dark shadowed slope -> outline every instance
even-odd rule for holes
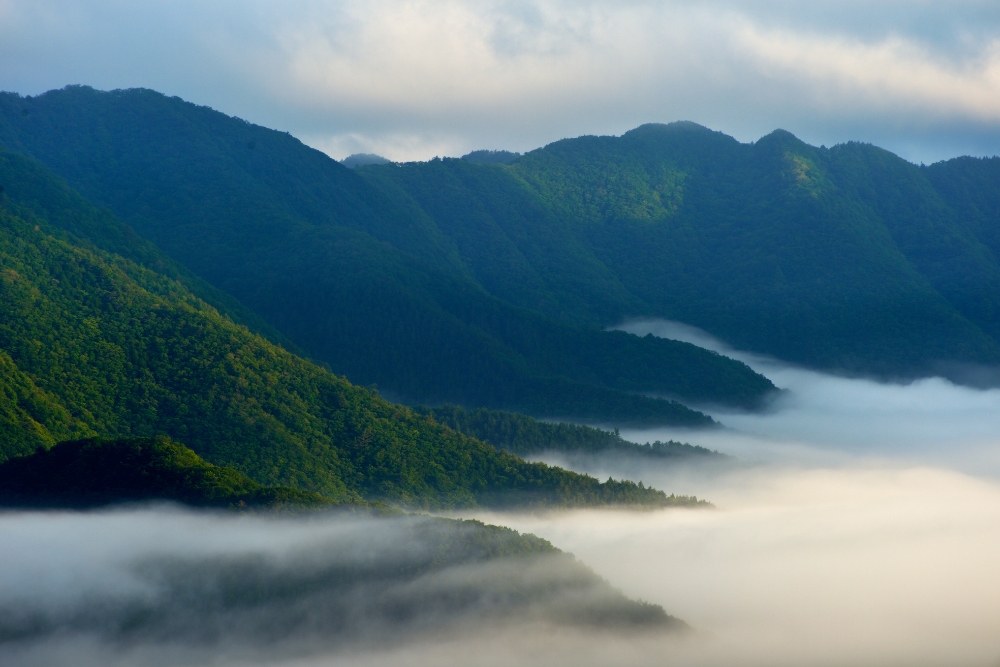
[[[997,261],[997,170],[989,160],[920,168],[874,146],[855,144],[816,149],[779,130],[751,145],[691,123],[643,126],[620,137],[585,137],[560,141],[527,154],[508,166],[479,166],[456,160],[359,170],[376,185],[389,181],[415,199],[454,242],[462,258],[483,285],[506,300],[564,320],[614,324],[629,316],[655,316],[679,320],[704,328],[736,346],[815,366],[889,375],[916,375],[933,369],[940,361],[1000,362],[1000,265]]]
[[[503,277],[504,266],[516,267],[516,257],[494,253],[495,270],[488,274],[462,257],[458,240],[391,179],[373,182],[286,135],[146,90],[100,92],[78,86],[31,98],[0,95],[0,143],[38,158],[91,199],[112,209],[121,219],[208,282],[238,298],[312,357],[361,384],[376,383],[386,394],[421,403],[451,402],[522,410],[540,415],[626,421],[655,421],[694,425],[708,421],[677,404],[633,393],[654,394],[691,401],[755,407],[774,386],[738,362],[685,345],[602,332],[597,319],[553,321],[565,292],[519,275]],[[599,290],[609,312],[632,313],[639,307],[590,253],[575,243],[565,251],[591,257],[593,267],[582,279]],[[565,307],[568,314],[585,312],[590,294]],[[555,236],[540,252],[558,247],[564,238]]]
[[[815,366],[887,375],[920,375],[942,362],[1000,363],[1000,265],[997,260],[996,170],[989,161],[953,162],[922,169],[874,146],[855,144],[816,149],[779,130],[750,145],[691,123],[643,126],[620,137],[584,137],[557,142],[505,164],[478,164],[466,159],[399,165],[369,165],[350,170],[288,136],[145,90],[102,93],[78,86],[29,99],[7,94],[0,99],[0,143],[38,158],[210,283],[237,297],[310,354],[360,382],[373,383],[410,400],[515,408],[539,414],[589,416],[602,404],[608,413],[681,419],[665,407],[623,397],[622,392],[646,392],[700,402],[752,405],[770,389],[758,376],[688,349],[658,347],[653,341],[622,343],[597,331],[629,317],[661,316],[697,325],[740,347]]]
[[[112,440],[92,439],[62,442],[49,449],[40,448],[32,455],[10,459],[0,464],[0,506],[34,508],[70,508],[81,509],[119,503],[159,500],[174,501],[194,506],[232,508],[302,509],[332,507],[334,502],[317,494],[288,487],[271,487],[262,485],[231,468],[216,466],[206,462],[189,449],[162,436],[154,438],[139,438]]]

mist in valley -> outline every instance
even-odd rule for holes
[[[765,413],[712,412],[725,428],[710,431],[620,430],[632,442],[679,440],[732,455],[726,459],[664,460],[546,455],[541,459],[600,476],[627,477],[670,492],[710,499],[716,509],[600,510],[517,513],[470,510],[454,514],[536,534],[576,557],[548,556],[527,561],[455,562],[413,575],[415,565],[433,560],[432,542],[416,528],[429,518],[378,519],[329,514],[302,520],[216,514],[165,507],[86,513],[11,513],[0,515],[0,663],[18,665],[533,665],[1000,665],[1000,454],[1000,391],[964,387],[936,378],[901,385],[830,376],[731,351],[695,330],[668,322],[628,324],[628,330],[691,337],[741,358],[786,390]],[[662,607],[691,628],[605,625],[580,612],[612,601],[611,589]],[[585,574],[580,562],[604,580]]]
[[[601,477],[627,477],[672,492],[710,499],[717,509],[700,511],[668,510],[646,514],[596,511],[516,517],[477,513],[480,518],[541,534],[588,563],[626,593],[664,604],[697,629],[697,639],[661,652],[661,662],[683,664],[1000,665],[1000,576],[994,564],[1000,560],[1000,390],[960,386],[942,378],[927,378],[903,384],[829,375],[734,350],[701,331],[676,322],[644,321],[621,326],[627,331],[685,340],[745,361],[785,391],[763,412],[712,410],[724,428],[706,431],[675,429],[620,429],[623,438],[637,443],[677,440],[719,451],[731,458],[657,459],[549,453],[538,458]]]

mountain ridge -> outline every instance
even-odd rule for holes
[[[456,403],[526,411],[544,417],[570,417],[602,421],[657,421],[691,425],[711,423],[680,404],[646,397],[645,393],[748,406],[763,401],[774,386],[742,364],[661,341],[632,342],[629,355],[620,352],[619,338],[591,325],[557,321],[537,310],[496,297],[481,285],[461,259],[456,244],[420,206],[388,180],[379,184],[359,175],[371,167],[346,168],[286,135],[143,89],[103,93],[77,86],[26,99],[0,94],[0,142],[40,160],[203,279],[235,297],[311,357],[362,385],[376,384],[392,396],[413,403]],[[666,347],[696,372],[661,360]],[[588,365],[591,358],[619,370],[611,374]],[[548,355],[561,355],[567,363],[545,365]],[[571,353],[563,341],[575,340]],[[659,369],[654,383],[649,368]],[[684,395],[696,383],[699,391]]]
[[[19,204],[17,186],[0,193],[0,431],[9,436],[0,441],[0,460],[22,456],[62,441],[96,437],[151,437],[163,434],[185,445],[212,464],[229,466],[265,486],[292,486],[343,502],[362,499],[428,509],[475,506],[682,505],[688,501],[625,481],[600,481],[553,467],[529,463],[413,412],[291,353],[219,313],[176,280],[123,257],[48,231],[51,224]],[[26,157],[0,153],[0,168],[8,175],[23,167],[33,178],[34,192],[63,190],[57,177],[31,165]],[[68,216],[86,216],[91,209],[84,207]]]

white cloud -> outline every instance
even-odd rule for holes
[[[941,62],[917,42],[895,35],[873,44],[853,39],[776,31],[762,31],[756,26],[748,25],[736,35],[739,50],[757,61],[758,70],[769,71],[775,79],[790,76],[800,79],[805,87],[812,86],[814,99],[830,111],[843,104],[845,95],[859,103],[884,112],[902,111],[907,115],[929,114],[935,117],[954,115],[989,122],[1000,122],[1000,37],[983,46],[976,56],[958,63]]]
[[[32,93],[74,82],[106,88],[145,85],[288,131],[330,150],[378,150],[395,159],[427,158],[447,148],[454,153],[482,147],[525,150],[562,137],[586,133],[619,133],[642,122],[692,119],[750,141],[780,125],[818,144],[854,139],[874,141],[923,160],[963,152],[989,153],[1000,149],[1000,12],[987,2],[929,3],[912,0],[864,3],[843,0],[820,2],[629,2],[541,0],[388,0],[374,3],[355,0],[182,2],[123,3],[116,0],[54,0],[50,3],[6,0],[0,5],[0,51],[5,61],[0,87]]]

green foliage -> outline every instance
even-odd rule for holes
[[[74,420],[58,400],[39,389],[29,377],[18,369],[11,358],[4,352],[0,351],[0,462],[12,457],[29,454],[39,447],[51,447],[56,439],[93,433],[85,425]],[[10,280],[10,274],[0,274],[0,280]]]
[[[463,160],[477,164],[508,164],[520,157],[520,153],[503,150],[476,150],[462,156]]]
[[[364,153],[355,153],[340,161],[341,164],[352,169],[360,166],[372,164],[389,164],[389,160],[376,154]]]
[[[624,440],[618,433],[576,424],[542,422],[526,415],[489,410],[481,408],[470,410],[457,406],[444,406],[435,408],[415,408],[416,412],[426,415],[454,430],[520,456],[525,456],[547,452],[572,452],[594,454],[610,452],[659,458],[723,457],[723,455],[703,447],[673,441],[638,444]]]
[[[921,169],[921,173],[933,186],[943,202],[954,213],[947,219],[955,225],[950,235],[955,240],[952,252],[942,254],[937,260],[929,253],[926,263],[931,267],[936,286],[962,309],[963,313],[996,339],[1000,338],[1000,294],[995,267],[1000,256],[1000,157],[986,159],[963,157],[935,164]]]
[[[620,137],[591,137],[561,141],[528,154],[507,171],[530,186],[561,219],[576,222],[577,238],[584,239],[616,277],[655,314],[700,326],[740,347],[814,365],[893,375],[925,372],[940,359],[994,363],[1000,359],[997,335],[1000,264],[956,219],[955,205],[948,206],[919,168],[873,146],[853,144],[818,150],[779,130],[750,145],[689,123],[643,126]],[[989,191],[983,180],[972,189]]]
[[[233,297],[211,286],[180,264],[164,255],[153,243],[139,236],[107,210],[96,208],[40,164],[23,156],[0,149],[0,183],[5,184],[5,205],[11,210],[39,225],[45,232],[85,247],[96,248],[124,257],[159,274],[177,280],[194,294],[236,322],[244,325],[286,348],[294,348],[288,340]]]
[[[753,407],[770,391],[769,383],[733,362],[677,346],[611,336],[599,330],[630,317],[666,317],[702,327],[736,346],[809,365],[893,376],[926,373],[942,362],[1000,363],[1000,275],[996,160],[960,159],[922,169],[874,146],[855,144],[816,149],[779,130],[750,145],[691,123],[643,126],[618,137],[585,137],[557,142],[505,164],[476,164],[467,159],[345,169],[290,137],[147,91],[100,92],[72,87],[29,99],[0,96],[0,143],[37,157],[210,283],[236,296],[309,354],[352,378],[411,401],[513,409],[541,416],[601,420],[629,418],[693,423],[697,416],[634,393]]]
[[[711,423],[703,414],[651,395],[752,407],[774,388],[771,383],[742,364],[684,344],[600,331],[607,318],[590,315],[592,307],[617,317],[644,309],[583,242],[549,224],[552,217],[530,189],[497,169],[460,160],[434,161],[428,174],[445,178],[439,186],[456,198],[438,200],[443,208],[430,209],[410,181],[396,181],[417,168],[392,165],[346,168],[289,136],[146,90],[103,92],[76,86],[29,99],[0,94],[0,143],[40,160],[209,283],[237,297],[310,356],[361,385],[377,384],[387,393],[409,402],[462,404],[519,410],[542,416],[694,425]],[[465,178],[478,179],[491,196],[484,204],[463,197]],[[531,245],[512,243],[498,224],[538,231]],[[155,269],[148,263],[94,240],[97,245]],[[22,194],[23,184],[8,188],[11,198],[29,201]],[[91,234],[66,224],[81,239]],[[474,238],[464,239],[453,218]],[[254,325],[242,312],[232,318]],[[32,108],[30,116],[19,115],[25,104]]]
[[[170,500],[196,506],[240,508],[300,509],[330,507],[334,502],[319,495],[292,488],[263,486],[231,468],[216,466],[206,462],[189,449],[162,437],[113,440],[93,439],[62,442],[49,449],[40,447],[33,455],[10,459],[0,465],[0,505],[11,506],[83,508],[130,501]]]
[[[45,233],[45,220],[20,217],[0,207],[0,342],[3,389],[0,418],[10,431],[23,434],[6,441],[4,459],[64,438],[101,434],[117,437],[151,437],[161,433],[186,444],[212,464],[230,466],[261,484],[290,486],[323,494],[338,501],[377,500],[414,507],[607,505],[621,503],[656,506],[678,503],[661,492],[626,482],[606,482],[523,460],[454,431],[388,401],[290,353],[218,313],[180,283],[129,260]]]
[[[700,326],[740,347],[811,365],[890,375],[931,372],[939,361],[996,363],[1000,358],[1000,272],[997,251],[996,165],[988,161],[963,161],[921,169],[871,145],[852,144],[818,150],[779,130],[750,145],[690,123],[642,126],[620,137],[585,137],[560,141],[524,155],[508,166],[482,166],[447,160],[360,171],[374,184],[389,180],[413,198],[455,242],[461,257],[491,294],[558,319],[607,325],[635,316],[665,317]],[[709,401],[696,387],[669,390],[641,388]]]

